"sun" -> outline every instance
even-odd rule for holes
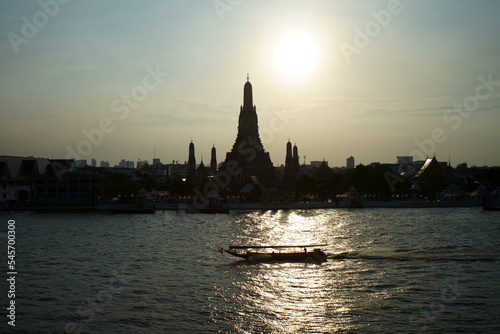
[[[274,49],[274,63],[277,69],[283,74],[291,78],[302,78],[312,73],[316,68],[318,64],[319,54],[318,44],[314,36],[302,31],[297,31],[286,34],[277,40]]]

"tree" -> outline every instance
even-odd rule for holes
[[[196,186],[192,183],[188,181],[184,181],[180,178],[176,178],[171,181],[171,182],[169,186],[169,189],[171,193],[179,195],[184,196],[190,195],[195,187]]]
[[[249,192],[246,198],[249,202],[253,202],[256,203],[261,201],[262,199],[263,193],[262,189],[259,185],[255,185],[253,189]]]
[[[316,193],[316,183],[314,179],[311,175],[305,174],[301,174],[303,175],[300,175],[296,183],[296,191],[304,196],[308,194],[311,194]]]
[[[361,164],[354,169],[348,172],[340,183],[338,187],[340,193],[346,192],[349,187],[353,186],[360,192],[368,194],[380,194],[386,199],[390,198],[393,193],[407,193],[409,190],[411,185],[408,181],[401,178],[401,182],[389,182],[391,179],[390,177],[388,182],[387,173],[400,179],[399,175],[392,173],[391,169],[387,166],[378,165],[372,166],[365,166]]]
[[[144,189],[148,191],[152,191],[152,189],[156,188],[156,183],[151,175],[137,171],[136,174],[137,177],[141,177],[140,178],[137,182],[140,189],[144,188]]]
[[[138,184],[132,181],[130,177],[122,173],[115,173],[110,176],[109,184],[105,192],[106,196],[125,197],[129,197],[134,194],[138,192],[140,188]]]

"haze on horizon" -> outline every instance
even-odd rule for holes
[[[450,153],[453,166],[459,164],[499,166],[500,118],[500,46],[498,42],[500,2],[492,0],[471,1],[329,1],[325,0],[235,1],[70,1],[66,0],[14,1],[0,2],[0,98],[1,102],[0,155],[10,155],[64,158],[91,134],[94,141],[84,159],[108,160],[112,165],[123,159],[152,161],[154,150],[162,162],[187,161],[189,142],[194,139],[197,162],[210,160],[210,150],[215,144],[218,162],[222,162],[236,139],[239,109],[243,101],[243,88],[248,72],[259,121],[261,138],[275,165],[284,163],[286,143],[289,139],[299,147],[300,161],[327,160],[330,166],[344,166],[347,157],[354,156],[357,163],[395,162],[397,155],[414,155],[416,159],[435,154],[439,161],[447,161]]]

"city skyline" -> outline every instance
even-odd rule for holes
[[[500,46],[497,42],[499,2],[481,0],[480,5],[463,1],[370,1],[351,3],[344,1],[272,1],[147,2],[77,2],[57,0],[42,0],[38,2],[3,2],[0,6],[0,28],[4,37],[0,45],[0,61],[2,113],[0,155],[66,157],[73,151],[83,159],[117,163],[122,159],[152,161],[154,155],[164,163],[188,161],[188,145],[192,139],[196,147],[196,160],[209,162],[211,149],[215,145],[219,163],[231,149],[236,135],[239,110],[243,103],[242,86],[249,72],[262,141],[275,166],[284,164],[288,139],[299,147],[300,161],[327,160],[331,166],[345,166],[347,157],[354,156],[356,163],[394,162],[397,156],[414,156],[417,161],[435,155],[439,161],[447,161],[450,154],[453,167],[465,161],[470,165],[500,166],[500,156],[494,145],[500,138]]]

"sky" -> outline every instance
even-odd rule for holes
[[[415,161],[434,156],[440,161],[450,161],[453,166],[465,162],[470,166],[500,166],[500,41],[500,2],[455,0],[325,1],[214,0],[200,1],[57,0],[19,1],[0,1],[0,155],[93,159],[116,164],[122,159],[135,161],[159,158],[164,163],[187,161],[189,142],[194,142],[197,162],[209,163],[212,145],[217,148],[217,162],[222,162],[236,140],[238,116],[248,72],[258,117],[261,138],[275,165],[284,164],[287,140],[297,145],[301,161],[327,160],[330,166],[345,166],[347,157],[354,156],[356,164],[395,163],[397,156],[414,156]]]

